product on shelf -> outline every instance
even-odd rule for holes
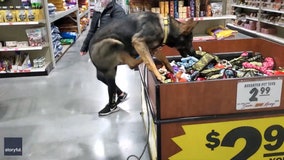
[[[29,45],[28,41],[17,41],[17,46],[15,47],[22,48],[30,46]]]
[[[28,41],[4,41],[4,46],[1,41],[0,46],[0,48],[5,47],[9,48],[13,48],[17,47],[19,49],[20,48],[29,47],[29,45]]]
[[[241,30],[248,33],[278,42],[283,43],[283,34],[281,34],[284,30],[283,26],[284,22],[283,18],[284,10],[283,0],[245,0],[247,1],[241,0],[234,0],[232,6],[232,13],[238,17],[233,24],[229,23],[228,22],[228,26]],[[272,35],[267,37],[267,34]]]
[[[222,9],[223,11],[222,7],[223,3],[221,2],[215,2],[211,3],[212,16],[221,16],[222,14]]]
[[[14,11],[14,7],[12,6],[7,7],[9,6],[3,6],[4,14],[4,22],[16,22],[16,19]]]
[[[195,17],[200,17],[201,13],[200,15],[200,3],[201,5],[200,0],[195,0]]]
[[[23,22],[27,21],[27,13],[25,8],[20,6],[16,6],[15,14],[16,16],[16,21],[19,22]]]
[[[277,32],[278,31],[274,28],[268,27],[262,27],[260,31],[262,33],[275,35]]]
[[[4,13],[5,15],[4,11],[0,5],[0,23],[3,23],[4,21]]]
[[[239,31],[229,29],[221,25],[217,26],[216,26],[208,28],[207,31],[208,34],[215,37],[218,40],[224,39],[230,37],[234,37],[238,32]]]
[[[48,8],[49,16],[54,16],[56,12],[56,8],[54,4],[50,3],[48,3]]]
[[[43,9],[34,9],[28,6],[15,6],[17,7],[9,6],[2,6],[0,9],[0,23],[5,22],[27,22],[38,21],[42,19],[43,19],[44,15],[43,14]]]
[[[26,33],[28,38],[29,44],[31,46],[42,46],[46,45],[48,41],[47,40],[47,35],[45,27],[41,27],[39,28],[34,28],[26,29]]]
[[[46,64],[45,59],[44,57],[39,57],[41,58],[35,58],[33,61],[33,67],[36,68],[43,68],[45,65]]]
[[[62,11],[66,10],[66,6],[65,1],[52,0],[48,0],[49,4],[51,4],[55,7],[53,8],[57,10],[55,11]]]
[[[57,12],[58,11],[64,11],[71,8],[75,7],[77,2],[74,0],[59,1],[57,0],[48,0],[48,3],[53,4],[55,7]]]
[[[5,46],[10,48],[18,46],[17,45],[17,41],[5,41]]]
[[[38,21],[42,19],[43,19],[44,15],[43,14],[43,10],[41,9],[35,9],[27,8],[27,20],[30,21]]]
[[[31,6],[33,9],[41,9],[42,7],[42,0],[30,0]]]
[[[81,28],[85,28],[82,30],[86,29],[89,24],[89,20],[90,21],[88,18],[85,17],[80,19]]]
[[[75,32],[61,32],[60,34],[63,39],[73,39],[75,41],[77,38],[77,33]]]
[[[22,52],[14,52],[16,53],[12,56],[6,57],[1,57],[0,60],[0,73],[15,72],[29,72],[32,66],[30,58],[28,53]]]
[[[190,10],[190,17],[195,17],[196,16],[195,7],[195,0],[189,0]]]
[[[257,26],[256,21],[248,21],[248,23],[244,23],[243,27],[250,30],[256,30],[257,27],[256,24]]]
[[[53,45],[52,43],[54,54],[53,52],[54,56],[54,57],[58,57],[62,52],[63,47],[60,41],[62,38],[60,34],[59,28],[53,24],[52,26],[51,24],[51,31],[52,41]]]

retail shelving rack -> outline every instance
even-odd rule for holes
[[[244,16],[240,17],[245,21],[250,22],[248,21],[255,22],[256,24],[256,28],[254,29],[249,29],[235,23],[237,19],[232,19],[232,21],[227,23],[228,27],[253,36],[256,37],[260,37],[274,41],[278,43],[284,44],[284,11],[282,3],[279,2],[282,6],[279,8],[273,8],[275,2],[265,0],[253,1],[249,0],[245,2],[240,1],[236,0],[229,0],[227,10],[228,14],[230,12],[235,15],[237,14],[241,14]],[[261,32],[261,29],[264,27],[271,28],[275,29],[276,33],[272,34],[269,34]],[[236,10],[241,10],[241,12],[236,12]]]
[[[222,5],[221,4],[222,9],[220,14],[215,16],[213,15],[209,17],[193,17],[194,21],[198,21],[198,22],[197,26],[193,29],[194,39],[196,41],[200,41],[213,40],[216,38],[208,35],[207,31],[209,27],[223,26],[225,27],[228,20],[236,18],[236,16],[231,14],[227,13],[226,9],[227,9],[228,2],[225,0],[211,0],[210,3],[221,3]]]
[[[8,57],[15,56],[15,54],[19,54],[20,52],[24,52],[28,55],[32,66],[33,64],[33,60],[40,58],[44,59],[44,64],[41,68],[36,68],[32,67],[28,69],[19,69],[15,68],[11,71],[7,72],[7,71],[0,70],[0,78],[10,77],[33,76],[47,75],[56,67],[56,63],[60,57],[59,58],[55,58],[53,50],[51,32],[51,24],[60,19],[66,16],[72,18],[76,22],[78,30],[78,37],[81,33],[80,24],[80,20],[82,17],[89,16],[89,7],[84,13],[80,13],[78,5],[78,0],[74,7],[64,11],[58,11],[54,16],[50,17],[48,10],[48,0],[42,0],[42,8],[43,18],[37,21],[29,22],[6,22],[0,23],[0,32],[1,34],[0,41],[4,42],[7,41],[28,41],[28,38],[26,34],[26,29],[44,27],[47,37],[47,44],[42,46],[30,47],[18,48],[20,47],[0,47],[0,57],[4,62],[3,57]],[[17,6],[22,5],[20,0],[8,0],[0,2],[0,6]],[[63,48],[61,56],[65,55],[64,54],[70,46],[66,45]],[[71,14],[75,14],[76,18],[75,19],[70,16]]]

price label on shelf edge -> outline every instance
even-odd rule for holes
[[[280,105],[281,99],[282,83],[283,79],[272,79],[274,80],[253,81],[247,81],[239,82],[237,86],[237,87],[236,110],[257,109],[262,108],[279,107]]]
[[[168,159],[173,160],[190,160],[188,159],[197,160],[284,160],[284,116],[278,116],[280,117],[261,118],[245,120],[241,120],[222,122],[199,124],[183,125],[184,134],[180,136],[174,137],[172,139],[181,149],[181,151],[173,155]]]

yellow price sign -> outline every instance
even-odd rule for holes
[[[235,121],[211,123],[202,124],[186,125],[182,126],[185,134],[171,139],[183,150],[168,158],[171,160],[284,160],[284,147],[283,143],[284,139],[284,116],[280,117],[262,118],[255,119]]]

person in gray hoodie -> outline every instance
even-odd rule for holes
[[[96,11],[93,14],[93,16],[91,22],[90,28],[80,50],[80,55],[86,55],[89,49],[89,45],[92,38],[95,34],[98,29],[102,28],[114,19],[117,19],[122,18],[126,16],[125,10],[118,4],[113,0],[101,0],[101,6],[104,8],[102,12]],[[122,102],[126,100],[127,96],[127,93],[122,91],[119,87],[116,86],[116,91],[117,99],[112,100],[117,104]],[[116,110],[111,111],[107,106],[99,112],[99,115],[102,116],[107,115],[119,110],[119,108],[116,108]],[[103,82],[107,85],[107,83],[102,72],[97,71],[97,78]]]

